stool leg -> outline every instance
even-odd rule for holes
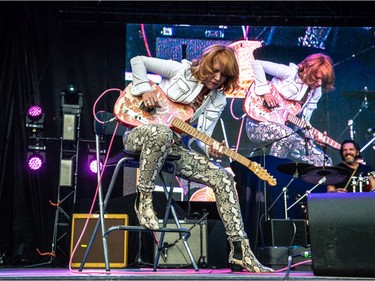
[[[104,217],[105,210],[109,200],[120,168],[123,162],[127,160],[126,158],[122,158],[117,164],[110,183],[104,202],[103,203],[101,184],[99,186],[99,210],[100,214],[92,235],[88,246],[86,250],[82,261],[80,266],[79,271],[82,271],[87,260],[89,253],[90,252],[97,233],[101,224],[103,249],[105,262],[105,267],[106,271],[110,271],[110,266],[108,248],[106,230],[105,224]]]
[[[182,228],[177,216],[172,200],[173,190],[173,181],[175,177],[175,173],[176,169],[175,163],[172,162],[170,163],[173,167],[173,171],[170,184],[169,185],[169,191],[168,193],[167,186],[161,171],[160,176],[162,180],[165,193],[167,197],[167,203],[166,210],[163,222],[163,229],[167,226],[168,221],[170,212],[171,212],[177,228],[181,229]],[[165,235],[165,232],[161,232],[157,253],[155,257],[153,271],[156,271],[157,269],[160,257],[161,251],[163,247]],[[188,239],[185,234],[182,237],[183,243],[189,256],[195,271],[200,271],[197,265],[187,240]]]

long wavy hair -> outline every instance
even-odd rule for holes
[[[299,76],[303,82],[309,86],[314,84],[317,80],[316,78],[319,71],[322,75],[322,90],[325,92],[329,92],[335,90],[335,76],[333,68],[333,64],[330,57],[322,53],[316,53],[306,57],[305,59],[298,64],[299,70],[298,69]]]
[[[231,47],[219,44],[214,44],[204,49],[200,57],[196,59],[192,60],[192,73],[194,77],[200,81],[204,81],[212,75],[213,75],[215,71],[213,67],[214,63],[217,61],[221,64],[222,70],[223,75],[227,76],[227,78],[221,87],[222,90],[229,93],[234,91],[237,87],[239,78],[239,68],[238,63],[233,50]]]

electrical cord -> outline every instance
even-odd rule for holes
[[[311,251],[304,251],[304,252],[297,254],[288,256],[288,263],[286,271],[286,274],[283,280],[288,280],[289,278],[290,271],[292,267],[293,258],[298,257],[307,258],[311,258]],[[310,261],[305,261],[307,262],[311,261],[309,260]]]

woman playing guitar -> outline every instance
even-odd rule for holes
[[[229,263],[233,271],[245,269],[250,272],[272,272],[273,270],[262,265],[257,259],[251,250],[243,222],[240,208],[235,188],[233,175],[209,159],[208,154],[217,157],[222,155],[225,148],[224,143],[215,141],[207,145],[203,142],[198,142],[202,151],[195,151],[184,145],[179,134],[173,131],[168,126],[161,124],[144,124],[131,129],[129,134],[124,136],[124,149],[140,152],[140,173],[137,186],[138,198],[138,203],[135,210],[140,224],[148,229],[159,230],[158,219],[153,209],[152,192],[155,187],[155,178],[161,169],[168,154],[173,153],[181,156],[175,163],[177,169],[176,173],[179,177],[209,186],[213,189],[219,213],[222,219],[231,248],[229,255]],[[197,130],[210,137],[219,118],[226,104],[225,91],[233,91],[236,87],[239,75],[239,67],[233,50],[229,47],[222,45],[212,45],[204,50],[200,58],[190,61],[184,60],[180,62],[142,56],[138,56],[131,59],[133,79],[132,95],[141,97],[142,103],[146,110],[155,110],[162,107],[163,103],[153,91],[147,76],[147,72],[158,74],[163,77],[160,87],[170,100],[187,105],[193,108],[194,114],[189,122],[197,122]]]
[[[332,165],[332,160],[324,154],[322,150],[316,146],[316,141],[320,144],[331,144],[326,135],[311,127],[309,123],[313,112],[317,108],[317,104],[323,92],[333,91],[335,78],[331,58],[320,52],[307,57],[297,65],[293,63],[286,65],[260,60],[256,60],[252,63],[254,75],[254,84],[245,100],[244,108],[248,116],[246,124],[246,132],[254,148],[267,147],[270,155],[282,158],[288,158],[297,162],[306,162],[317,166]],[[295,125],[303,124],[303,126],[295,127],[288,125],[289,122]],[[266,75],[272,76],[271,81],[267,80]],[[298,122],[292,122],[292,117],[296,117]],[[339,149],[335,141],[333,147]]]

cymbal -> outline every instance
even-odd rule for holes
[[[300,163],[296,162],[294,163],[289,163],[281,164],[276,167],[279,171],[287,174],[294,175],[296,172],[297,171],[299,175],[300,175],[303,170],[310,167],[313,167],[313,165],[305,163]]]
[[[334,185],[339,184],[349,179],[350,175],[350,172],[343,168],[334,166],[332,168],[331,166],[325,167],[315,167],[315,166],[303,170],[302,172],[301,179],[309,183],[316,184],[317,184],[324,178],[322,177],[326,177],[326,180],[321,184],[330,185]]]
[[[344,96],[346,96],[352,98],[360,99],[364,99],[365,96],[369,99],[375,98],[375,91],[363,90],[358,90],[356,91],[345,91],[343,92]]]

